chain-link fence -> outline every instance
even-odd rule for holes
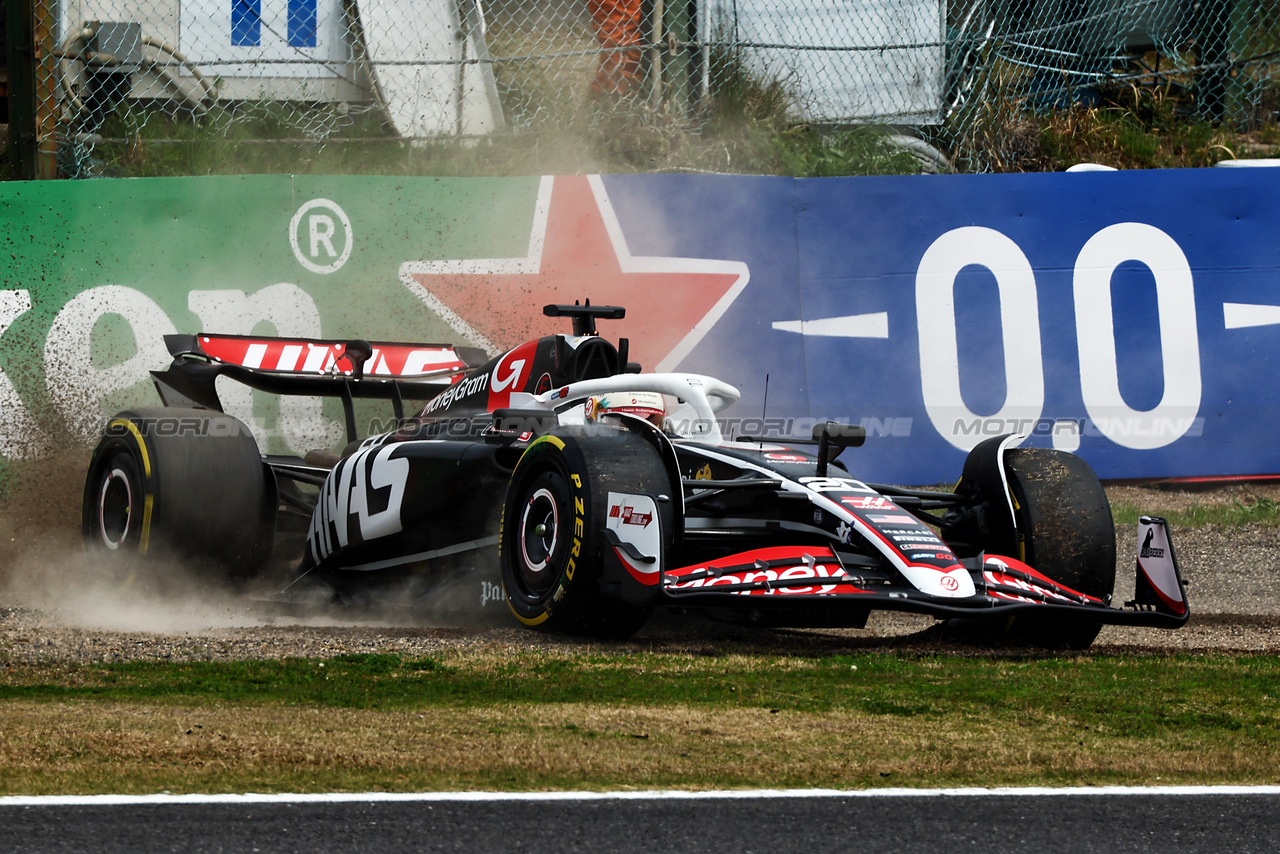
[[[998,169],[1000,136],[1016,113],[1090,103],[1104,86],[1177,87],[1194,116],[1239,125],[1275,120],[1280,82],[1280,5],[1270,0],[483,0],[19,0],[30,7],[31,52],[18,52],[11,13],[9,67],[32,56],[35,93],[31,126],[45,174],[79,177],[97,174],[95,152],[109,145],[127,162],[130,145],[195,145],[219,138],[286,147],[414,140],[422,143],[535,138],[557,127],[597,123],[619,110],[668,132],[695,134],[744,91],[766,92],[788,120],[816,125],[891,124],[924,134],[964,170]]]

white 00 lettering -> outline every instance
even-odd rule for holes
[[[1085,408],[1098,430],[1118,445],[1139,451],[1162,447],[1182,436],[1193,424],[1200,407],[1202,391],[1193,279],[1188,261],[1178,244],[1166,233],[1150,225],[1129,222],[1113,225],[1095,234],[1082,249],[1075,263],[1073,284],[1082,394]],[[1141,411],[1130,408],[1121,397],[1110,280],[1116,268],[1127,260],[1142,263],[1150,269],[1156,284],[1158,327],[1164,387],[1161,401],[1151,410]]]
[[[1193,425],[1201,403],[1202,392],[1193,278],[1186,256],[1173,238],[1155,227],[1140,223],[1122,223],[1103,229],[1086,242],[1075,262],[1073,286],[1081,387],[1085,410],[1100,433],[1123,447],[1142,451],[1167,446],[1185,434]],[[1024,253],[1013,241],[991,228],[965,227],[942,234],[924,253],[917,271],[916,296],[922,394],[927,414],[940,435],[952,445],[966,452],[990,434],[986,425],[1000,425],[1000,432],[1025,432],[1039,421],[1044,406],[1044,373],[1034,272]],[[970,265],[984,266],[994,274],[998,287],[1006,385],[1005,405],[994,415],[978,416],[964,404],[960,390],[954,286],[959,271]],[[1146,264],[1155,278],[1164,392],[1159,405],[1144,412],[1129,407],[1120,395],[1110,283],[1117,267],[1128,260]]]
[[[1006,422],[1036,422],[1044,406],[1044,377],[1034,272],[1024,253],[1010,238],[988,227],[964,227],[944,233],[924,252],[916,275],[916,299],[922,392],[927,415],[940,434],[952,444],[967,452],[986,437],[978,433],[956,428],[979,419]],[[963,401],[960,384],[955,303],[955,279],[963,268],[973,265],[985,267],[995,276],[999,296],[1006,394],[1003,406],[992,416],[978,416]]]

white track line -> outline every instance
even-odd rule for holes
[[[842,798],[1013,797],[1272,795],[1280,795],[1280,786],[1142,786],[953,788],[890,788],[863,790],[814,789],[681,791],[675,790],[592,792],[588,791],[524,792],[438,792],[408,793],[382,792],[303,794],[181,794],[57,796],[0,796],[0,806],[107,806],[197,804],[258,804],[432,802],[566,801],[635,800],[741,800]]]

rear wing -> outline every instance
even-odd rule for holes
[[[276,394],[330,396],[343,398],[349,437],[355,439],[353,405],[354,398],[391,400],[398,420],[404,420],[403,399],[428,400],[487,360],[487,354],[480,349],[443,344],[426,344],[229,335],[203,333],[165,335],[164,340],[174,360],[166,371],[152,371],[153,382],[166,406],[191,406],[223,411],[214,383],[223,375],[252,388]]]

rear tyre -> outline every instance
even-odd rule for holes
[[[1011,449],[1005,453],[1006,470],[1017,519],[1020,559],[1053,580],[1082,593],[1109,602],[1115,582],[1116,549],[1114,524],[1106,494],[1090,466],[1079,456],[1051,449]],[[1041,645],[1077,649],[1088,648],[1101,629],[1101,623],[1058,615],[1017,619],[1012,633]]]
[[[124,411],[111,420],[91,459],[83,496],[82,532],[87,549],[134,577],[142,570],[172,562],[237,583],[256,576],[265,566],[270,555],[274,522],[274,484],[263,465],[256,443],[244,424],[229,415],[204,410],[152,407]]]
[[[605,536],[609,492],[671,495],[670,479],[656,449],[640,436],[621,429],[616,432],[564,428],[538,439],[525,451],[513,473],[504,505],[499,547],[504,591],[511,610],[524,625],[549,632],[615,639],[630,637],[647,621],[652,608],[623,601],[617,591],[604,591],[606,561],[617,561]],[[669,501],[658,503],[663,555],[670,551],[674,538],[674,515]]]

